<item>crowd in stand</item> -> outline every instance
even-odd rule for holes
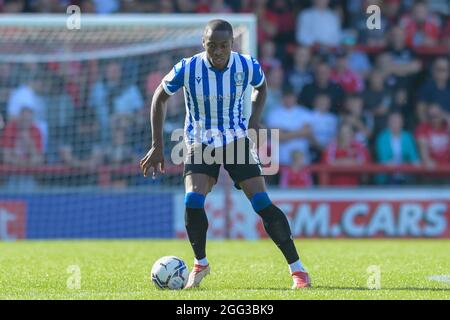
[[[159,1],[117,0],[28,0],[16,1],[0,0],[0,12],[64,12],[69,4],[78,4],[83,12],[110,14],[127,12],[154,13],[256,13],[258,20],[258,58],[266,75],[269,87],[263,122],[266,127],[280,129],[280,174],[270,181],[284,187],[306,187],[316,183],[308,169],[308,164],[318,163],[345,166],[354,166],[370,163],[393,165],[410,164],[431,168],[450,164],[450,10],[448,1],[350,0],[316,0],[310,1],[264,0]],[[0,64],[0,103],[3,126],[0,142],[4,164],[35,166],[42,164],[63,164],[93,172],[101,164],[135,163],[146,150],[150,141],[148,115],[152,94],[161,79],[175,61],[168,56],[151,56],[153,69],[145,70],[149,63],[130,59],[95,61],[88,65],[79,62],[47,64],[43,72],[42,66]],[[165,131],[169,133],[184,121],[183,99],[179,96],[170,100]],[[377,175],[369,182],[380,184],[417,183],[421,181],[409,175],[397,173],[388,175]],[[366,7],[372,4],[381,6],[381,29],[368,30]],[[331,185],[358,185],[361,181],[360,175],[336,174],[331,177]],[[76,181],[62,178],[60,182],[69,181],[70,185],[95,183],[95,175],[87,174]],[[20,181],[29,186],[32,176],[12,176],[4,183],[16,186]],[[118,174],[113,180],[124,185],[140,182]],[[448,183],[450,177],[441,177],[434,182]]]

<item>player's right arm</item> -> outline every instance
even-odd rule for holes
[[[167,108],[166,105],[168,98],[184,85],[184,70],[185,62],[184,59],[177,63],[173,68],[164,78],[156,90],[152,98],[150,119],[152,134],[152,141],[151,148],[140,162],[140,165],[144,175],[146,177],[149,169],[152,168],[152,177],[155,178],[158,170],[162,173],[164,173],[164,152],[163,127]]]
[[[150,119],[152,134],[152,141],[151,148],[140,162],[140,165],[144,175],[146,177],[149,169],[152,168],[152,177],[155,178],[158,170],[162,173],[164,173],[164,152],[163,129],[166,111],[166,102],[170,96],[164,90],[161,83],[156,90],[152,98]]]

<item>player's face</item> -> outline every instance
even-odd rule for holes
[[[203,38],[203,46],[207,54],[208,59],[215,68],[219,69],[223,69],[227,65],[231,52],[233,41],[232,36],[229,32],[225,31],[207,31]]]

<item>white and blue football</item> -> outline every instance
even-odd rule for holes
[[[179,290],[184,288],[187,282],[189,274],[187,266],[183,260],[177,257],[173,256],[164,256],[156,261],[153,266],[151,271],[151,275],[152,281],[158,289],[162,289]]]

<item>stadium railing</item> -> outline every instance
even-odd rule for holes
[[[395,166],[391,165],[369,164],[357,166],[346,166],[324,165],[313,165],[309,167],[310,171],[318,176],[319,185],[324,186],[329,186],[330,176],[334,174],[356,174],[360,175],[367,174],[379,174],[384,173],[391,174],[398,173],[420,175],[443,175],[445,174],[450,176],[450,164],[438,166],[431,168],[421,165],[403,165]]]
[[[450,180],[450,164],[437,166],[432,168],[429,168],[422,165],[402,165],[398,166],[374,164],[368,164],[357,166],[341,166],[331,165],[315,164],[308,167],[311,174],[317,174],[319,186],[329,186],[330,178],[333,174],[350,174],[363,175],[367,174],[398,173],[420,175],[439,175],[444,179],[446,174]],[[137,175],[142,174],[138,164],[130,163],[131,164],[113,165],[106,165],[100,166],[92,170],[76,168],[72,168],[64,165],[46,165],[28,168],[20,166],[8,165],[0,164],[0,176],[8,176],[13,174],[28,175],[50,175],[53,177],[60,175],[87,173],[98,175],[98,186],[110,186],[111,178],[112,174]],[[166,174],[181,174],[183,170],[182,165],[166,165],[165,170]]]

